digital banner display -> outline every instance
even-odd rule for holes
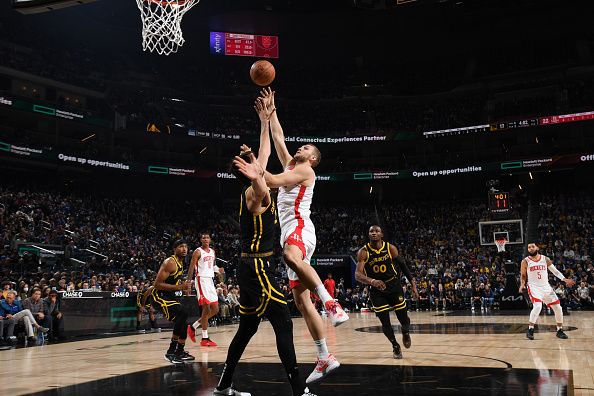
[[[491,172],[534,171],[541,169],[568,168],[584,165],[594,164],[594,153],[589,153],[581,154],[565,155],[479,164],[472,164],[464,166],[436,169],[413,169],[365,172],[353,172],[325,174],[316,174],[316,181],[323,182],[382,180],[443,177]],[[27,158],[68,165],[112,170],[122,172],[144,173],[169,176],[192,177],[204,179],[220,179],[232,181],[237,178],[232,174],[226,171],[208,170],[176,166],[166,166],[159,164],[125,163],[61,153],[29,147],[12,145],[8,143],[0,141],[0,160],[3,156]]]
[[[495,132],[513,129],[540,126],[586,121],[590,120],[594,120],[594,111],[558,115],[508,121],[497,122],[485,125],[481,125],[457,128],[439,130],[423,132],[424,138],[440,137],[458,135],[469,134],[479,132]]]
[[[5,95],[0,97],[0,105],[7,106],[19,110],[32,112],[48,116],[74,121],[79,121],[88,124],[107,128],[111,126],[110,121],[98,117],[90,116],[81,110],[69,110],[61,109],[57,107],[48,105],[44,105],[37,103],[32,103],[21,99],[10,97]]]
[[[64,333],[68,336],[134,331],[136,327],[136,298],[137,292],[101,292],[77,290],[60,293],[61,311],[64,315]],[[189,314],[189,318],[192,322],[200,315],[195,296],[184,296],[179,299]],[[165,328],[172,324],[164,318],[162,313],[156,310],[156,318],[158,326]]]
[[[225,32],[210,32],[210,52],[215,55],[236,56],[267,58],[279,58],[279,44],[278,36],[257,35]]]
[[[329,255],[319,256],[315,255],[311,260],[311,265],[319,267],[337,267],[350,268],[353,259],[349,256]]]

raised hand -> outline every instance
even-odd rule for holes
[[[241,154],[248,153],[248,152],[251,153],[251,148],[248,146],[244,144],[242,144],[240,148],[240,150]]]
[[[268,121],[272,115],[274,111],[274,110],[271,106],[266,104],[266,100],[261,97],[258,97],[255,102],[254,108],[256,111],[261,121]]]
[[[251,163],[246,162],[242,157],[236,156],[233,162],[240,172],[250,180],[255,180],[260,177],[264,176],[264,170],[260,164],[257,161],[256,157],[251,153],[250,155]]]
[[[274,112],[275,108],[275,101],[274,99],[275,91],[272,91],[270,87],[266,87],[268,88],[263,88],[260,92],[260,96],[263,100],[265,105],[269,108],[271,112]]]

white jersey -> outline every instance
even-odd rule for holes
[[[541,254],[539,260],[535,260],[530,256],[525,258],[527,265],[528,285],[532,288],[545,288],[550,286],[548,278],[547,257]]]
[[[315,230],[313,223],[310,218],[311,211],[310,209],[313,198],[315,183],[308,187],[301,185],[286,186],[280,187],[277,199],[277,206],[279,215],[279,219],[281,228],[296,226],[292,223],[297,223],[297,226],[311,230]],[[294,168],[290,166],[285,169],[289,171]]]
[[[210,248],[206,251],[200,247],[198,249],[200,252],[200,259],[198,260],[196,269],[195,273],[196,277],[204,277],[213,278],[215,270],[218,270],[218,268],[215,264],[215,253],[214,249]]]

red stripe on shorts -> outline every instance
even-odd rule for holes
[[[305,225],[304,221],[299,211],[299,207],[306,191],[306,186],[301,185],[300,188],[297,198],[296,198],[294,207],[295,217],[297,220],[297,226],[293,232],[287,237],[285,244],[297,246],[301,251],[304,259],[307,255],[302,235],[302,231]]]

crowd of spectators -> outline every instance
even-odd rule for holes
[[[170,252],[169,242],[179,236],[185,236],[192,250],[198,243],[199,231],[210,230],[217,255],[228,261],[227,279],[218,279],[217,292],[222,309],[217,319],[221,322],[237,319],[239,290],[235,275],[239,247],[235,208],[216,207],[187,203],[162,205],[149,199],[100,197],[83,193],[67,193],[54,190],[29,189],[18,185],[2,185],[0,189],[0,268],[4,291],[2,298],[6,304],[8,291],[13,290],[13,298],[22,309],[28,309],[34,320],[25,314],[32,327],[50,327],[56,338],[60,335],[61,315],[58,302],[50,305],[55,292],[80,290],[119,292],[142,292],[153,282],[160,264]],[[378,206],[317,204],[311,210],[318,237],[317,254],[352,255],[368,241],[367,231],[370,225],[378,223],[383,227],[387,240],[393,242],[408,262],[417,282],[420,300],[413,299],[409,283],[405,283],[405,294],[412,309],[488,309],[495,306],[505,284],[503,262],[495,253],[495,248],[478,245],[477,221],[488,219],[487,207],[479,201],[459,202],[416,202]],[[552,280],[565,308],[576,309],[592,308],[592,290],[594,286],[594,267],[592,263],[594,204],[591,194],[550,196],[541,200],[538,230],[543,254],[548,255],[565,275],[578,281],[574,288],[566,289],[562,283]],[[348,272],[336,282],[336,298],[351,312],[369,307],[367,287],[352,284]],[[39,258],[18,249],[23,242],[64,248],[64,258]],[[278,266],[276,277],[287,298],[291,300],[284,266]],[[86,263],[78,268],[65,267],[66,258],[77,258]],[[521,258],[521,251],[512,249],[510,258],[517,263]],[[523,207],[517,204],[514,216],[526,217]],[[4,316],[11,308],[4,307]],[[23,323],[28,334],[29,324]]]
[[[566,277],[571,277],[577,282],[573,288],[566,288],[564,284],[555,277],[552,282],[563,306],[573,308],[594,307],[592,300],[594,285],[594,267],[593,260],[594,238],[594,200],[591,194],[580,192],[543,196],[540,205],[540,220],[538,226],[539,240],[543,245],[543,253],[552,259],[559,270],[563,272]]]

